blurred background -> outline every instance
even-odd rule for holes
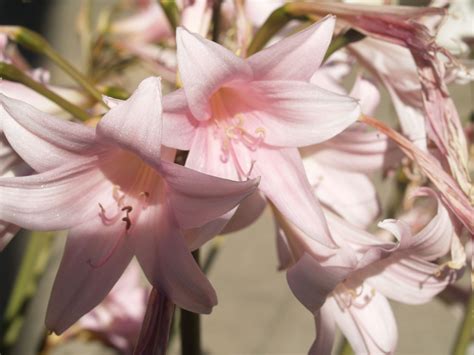
[[[277,261],[272,216],[267,210],[262,217],[251,227],[223,238],[221,249],[209,274],[210,279],[218,294],[219,304],[209,316],[202,316],[202,334],[203,348],[206,354],[305,354],[314,339],[314,320],[289,290],[284,273],[277,272]],[[397,354],[408,355],[440,355],[449,354],[463,314],[462,308],[457,305],[448,305],[438,300],[419,306],[407,306],[392,302],[393,309],[399,326],[399,344]],[[0,0],[0,25],[11,24],[24,26],[42,33],[62,55],[79,68],[83,67],[76,29],[77,16],[80,10],[80,0],[32,0],[26,1]],[[9,352],[13,355],[24,355],[37,354],[45,334],[43,322],[49,294],[62,252],[65,239],[63,235],[53,239],[45,235],[49,247],[42,264],[30,287],[31,300],[22,304],[24,317],[18,324],[18,340]],[[0,315],[5,313],[8,300],[13,291],[13,283],[20,275],[19,262],[26,251],[26,246],[30,236],[26,233],[20,233],[0,256]],[[103,345],[99,340],[74,338],[48,351],[50,355],[83,354],[116,354],[114,350]],[[467,117],[473,109],[474,95],[472,85],[451,87],[451,92],[462,117]],[[26,57],[35,65],[40,65],[50,70],[53,84],[70,84],[69,79],[52,64],[25,52]],[[390,178],[382,182],[379,176],[379,183],[383,205],[391,198],[393,182]],[[132,88],[147,74],[137,69],[130,72],[128,85]],[[394,116],[394,112],[388,100],[384,100],[378,114]],[[92,5],[97,10],[114,4],[114,0],[95,0]],[[177,335],[171,345],[170,354],[180,354],[179,340]],[[469,279],[467,272],[462,283],[468,287]],[[422,1],[415,1],[416,5],[421,5]]]

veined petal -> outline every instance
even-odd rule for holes
[[[335,24],[335,17],[330,15],[312,25],[306,29],[284,39],[273,45],[251,56],[248,60],[255,74],[256,80],[299,80],[308,81],[322,63],[325,54],[331,40]]]
[[[164,203],[160,206],[151,206],[142,212],[134,233],[137,240],[136,255],[148,279],[153,286],[161,290],[175,303],[180,307],[196,313],[210,313],[212,309],[217,303],[217,297],[210,283],[202,272],[189,251],[184,238],[168,204]]]
[[[338,307],[334,307],[333,303],[329,302],[324,304],[318,313],[315,317],[316,325],[316,339],[308,353],[310,355],[330,355],[334,344],[336,331],[336,322],[333,314],[341,311]]]
[[[151,77],[142,81],[136,90],[129,99],[112,108],[102,119],[97,126],[97,133],[101,136],[107,139],[110,143],[118,145],[137,154],[140,158],[149,163],[154,164],[160,159],[161,148],[162,126],[161,83],[161,79],[156,77]]]
[[[346,130],[333,138],[319,145],[301,148],[302,155],[305,160],[314,160],[316,163],[345,171],[368,173],[376,170],[389,168],[398,163],[403,155],[400,149],[385,136],[375,131],[367,131],[365,124],[355,123]]]
[[[252,71],[250,66],[243,60],[225,48],[196,34],[191,33],[185,29],[181,27],[177,29],[177,53],[179,70],[190,109],[197,120],[208,120],[211,114],[211,109],[208,102],[212,94],[219,88],[225,84],[236,81],[249,81],[252,77]]]
[[[199,121],[196,120],[189,109],[187,100],[183,89],[179,89],[163,97],[163,129],[162,144],[176,149],[189,150],[195,133],[199,125]]]
[[[370,268],[373,268],[373,276],[369,276],[366,280],[368,284],[375,288],[388,298],[407,304],[422,304],[430,301],[456,279],[455,275],[451,272],[441,272],[440,266],[436,264],[428,262],[416,256],[411,256],[395,261],[390,258],[383,262],[375,264],[366,271],[370,274]],[[384,272],[376,272],[382,268]]]
[[[345,296],[355,297],[346,303],[340,298],[337,304],[334,297],[328,298],[327,302],[332,309],[342,307],[345,312],[334,312],[333,315],[337,324],[348,341],[356,354],[393,354],[397,343],[398,333],[395,319],[389,303],[385,297],[373,289],[364,285],[361,292],[356,297],[346,294]]]
[[[180,228],[187,229],[202,226],[227,212],[233,208],[245,198],[255,191],[259,182],[259,178],[240,182],[232,181],[204,174],[179,165],[163,161],[161,167],[161,174],[167,183],[168,198],[170,202]]]
[[[133,257],[134,251],[133,245],[134,239],[124,235],[125,231],[122,223],[118,223],[108,226],[103,225],[101,220],[98,216],[72,229],[68,237],[64,253],[53,287],[47,311],[46,322],[48,329],[60,334],[103,300],[119,278]]]
[[[67,163],[74,159],[96,153],[98,149],[94,128],[59,119],[42,112],[24,102],[12,99],[0,94],[0,124],[10,144],[28,165],[38,172],[46,171]]]
[[[241,202],[235,213],[225,227],[222,233],[232,233],[240,230],[245,228],[249,226],[253,223],[260,217],[264,210],[267,204],[266,200],[259,191],[255,191],[255,192]]]
[[[354,225],[363,228],[369,226],[380,213],[380,205],[376,190],[372,181],[366,175],[359,173],[346,172],[324,166],[319,172],[320,181],[310,181],[314,187],[315,194],[321,202],[336,212]],[[307,178],[311,179],[310,173]],[[350,184],[346,183],[350,180]]]
[[[0,178],[0,220],[7,221],[27,229],[38,230],[57,230],[66,229],[81,223],[92,214],[95,208],[99,211],[97,204],[98,194],[104,193],[105,184],[109,185],[112,192],[112,185],[106,181],[98,169],[98,163],[97,158],[88,158],[41,174],[22,177]]]
[[[324,215],[320,206],[312,191],[305,174],[299,154],[296,148],[278,149],[273,149],[261,147],[258,150],[257,160],[254,166],[254,176],[260,175],[262,178],[260,188],[267,198],[270,199],[283,216],[289,220],[309,237],[320,243],[330,246],[334,245],[327,227]]]
[[[308,83],[295,81],[257,81],[252,83],[251,89],[255,92],[247,93],[243,99],[249,107],[241,114],[246,118],[245,123],[255,130],[263,128],[265,132],[265,143],[276,146],[289,147],[299,147],[319,143],[331,138],[342,131],[357,120],[360,115],[360,108],[356,100],[349,97],[330,92]]]
[[[448,213],[439,200],[435,192],[427,188],[422,188],[418,190],[417,195],[422,196],[430,195],[436,198],[438,205],[438,210],[436,216],[420,231],[417,234],[413,235],[407,223],[397,220],[385,220],[379,223],[379,227],[386,229],[396,236],[401,242],[401,248],[405,254],[413,255],[428,260],[432,260],[445,255],[450,251],[454,229]]]

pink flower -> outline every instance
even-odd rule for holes
[[[60,120],[38,111],[25,103],[0,96],[3,107],[8,114],[0,116],[4,132],[15,150],[39,175],[0,179],[0,219],[33,230],[51,230],[70,229],[62,261],[53,288],[48,308],[46,323],[49,328],[59,334],[103,300],[135,254],[152,286],[163,292],[180,307],[196,312],[209,313],[217,301],[214,290],[195,262],[188,249],[181,230],[198,227],[213,220],[234,207],[244,198],[255,190],[257,182],[253,180],[238,183],[206,175],[172,163],[175,152],[162,147],[161,88],[159,78],[150,78],[143,81],[133,95],[126,101],[118,104],[103,117],[96,129]]]
[[[438,200],[438,214],[421,230],[413,235],[409,225],[402,221],[394,220],[385,220],[378,225],[391,232],[398,242],[387,242],[349,224],[330,212],[326,211],[329,227],[335,239],[344,245],[350,247],[357,260],[356,265],[341,277],[332,279],[325,274],[330,271],[305,253],[298,261],[291,261],[296,253],[292,247],[295,239],[301,239],[300,232],[296,229],[283,225],[280,230],[280,251],[282,266],[289,269],[287,276],[290,287],[295,295],[316,317],[317,337],[309,354],[330,354],[334,340],[336,323],[350,343],[356,354],[394,353],[397,341],[397,331],[396,322],[386,297],[408,304],[421,304],[429,301],[449,284],[457,278],[457,273],[432,262],[448,253],[455,234],[447,211]],[[436,196],[431,190],[424,188],[419,190],[418,195],[427,195]]]
[[[360,111],[356,101],[348,97],[332,93],[308,82],[321,63],[333,32],[334,18],[328,17],[318,23],[244,60],[238,57],[223,47],[182,29],[177,29],[178,63],[183,89],[164,97],[164,132],[171,131],[165,144],[172,147],[190,151],[186,166],[217,176],[243,181],[253,176],[262,176],[260,189],[284,215],[310,236],[332,245],[318,202],[312,194],[296,147],[318,143],[335,136],[358,118]],[[229,216],[209,229],[219,233]]]

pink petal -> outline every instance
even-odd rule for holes
[[[264,210],[267,204],[266,200],[258,190],[248,197],[241,202],[235,213],[223,231],[223,233],[232,233],[240,230],[245,228],[249,226],[253,223],[260,217]]]
[[[46,325],[48,329],[60,334],[102,301],[112,288],[123,272],[133,257],[134,249],[133,245],[134,239],[127,236],[121,236],[124,232],[123,224],[119,223],[105,227],[99,217],[96,217],[70,230],[63,257],[53,287],[48,307],[46,319]]]
[[[66,229],[81,223],[99,208],[95,202],[101,194],[105,194],[106,187],[110,187],[106,194],[113,190],[111,184],[106,182],[103,175],[98,171],[98,163],[97,158],[88,158],[44,173],[24,177],[0,178],[0,220],[7,221],[27,229],[38,230],[55,230]]]
[[[153,76],[142,81],[136,90],[129,99],[111,109],[102,119],[97,127],[97,133],[111,143],[116,144],[135,153],[147,162],[153,164],[160,160],[162,128],[161,83],[161,79]]]
[[[369,115],[373,115],[379,104],[380,100],[380,93],[376,85],[369,80],[362,77],[358,77],[349,95],[354,98],[359,100],[360,105],[363,113]]]
[[[335,312],[340,312],[340,310],[333,307],[332,308],[330,303],[325,303],[315,317],[316,323],[316,339],[308,353],[310,355],[330,355],[334,344],[336,332],[336,323],[334,315]]]
[[[338,326],[344,335],[349,341],[352,348],[356,354],[390,354],[394,353],[397,343],[398,333],[395,319],[390,306],[386,298],[367,285],[363,285],[362,291],[358,297],[352,298],[352,305],[348,307],[337,303],[334,297],[329,298],[327,302],[330,308]],[[339,311],[341,306],[344,311]],[[347,294],[345,296],[354,297]]]
[[[30,105],[20,101],[12,99],[0,94],[0,113],[1,123],[4,133],[14,150],[35,170],[40,172],[55,168],[76,158],[91,155],[97,152],[98,146],[93,128],[59,119],[39,111]]]
[[[196,34],[193,34],[182,28],[177,28],[177,51],[179,71],[190,109],[197,120],[206,120],[210,118],[211,110],[208,103],[212,94],[225,84],[237,81],[247,81],[251,79],[253,74],[249,65],[244,61],[225,48]]]
[[[196,313],[210,313],[212,309],[217,303],[217,297],[211,285],[194,260],[187,246],[184,238],[169,206],[165,204],[158,207],[150,207],[143,211],[134,233],[138,243],[136,251],[138,259],[147,277],[153,286],[161,290],[175,303],[180,307]]]
[[[232,180],[240,180],[240,177],[232,160],[230,158],[227,162],[223,162],[222,157],[222,140],[214,134],[212,128],[208,126],[204,126],[198,128],[192,141],[190,151],[186,163],[186,167],[211,175]],[[250,156],[236,146],[236,150],[239,150],[238,158],[242,166],[250,166]]]
[[[418,196],[425,196],[430,195],[436,198],[438,205],[438,210],[436,216],[420,231],[414,236],[409,227],[405,222],[396,220],[386,220],[379,223],[379,227],[386,229],[396,236],[401,242],[401,248],[406,253],[428,260],[433,260],[445,255],[449,252],[454,231],[448,212],[440,202],[436,194],[431,189],[425,188],[420,188],[417,193]]]
[[[163,129],[162,144],[176,149],[189,150],[196,130],[198,128],[199,122],[194,117],[189,109],[185,94],[183,89],[179,89],[163,97]]]
[[[198,227],[217,218],[232,209],[246,197],[255,191],[260,179],[256,179],[239,182],[232,181],[204,174],[194,170],[164,161],[163,160],[161,168],[161,174],[167,183],[168,198],[170,202],[179,225],[183,229]]]
[[[421,304],[429,302],[452,282],[456,279],[453,274],[449,272],[436,276],[440,270],[440,266],[436,264],[428,262],[418,257],[414,256],[409,257],[395,261],[395,254],[393,258],[389,258],[383,263],[374,264],[372,269],[374,276],[370,276],[366,279],[367,283],[373,286],[384,295],[389,298],[406,304]],[[376,272],[382,268],[384,272]]]
[[[308,81],[320,66],[331,40],[335,24],[335,16],[326,16],[325,18],[304,30],[284,39],[273,45],[251,56],[248,60],[255,74],[256,80],[299,80]]]
[[[336,287],[339,283],[343,281],[350,271],[350,268],[340,267],[324,267],[306,252],[292,267],[288,269],[287,276],[287,280],[291,290],[297,299],[313,314],[319,310],[326,300],[326,298]]]
[[[295,260],[294,261],[295,256],[292,255],[286,235],[282,228],[279,226],[278,221],[275,220],[276,236],[277,255],[278,259],[278,269],[279,271],[287,269],[294,264]]]
[[[265,143],[276,146],[299,147],[319,143],[335,136],[357,120],[360,115],[360,108],[355,100],[347,96],[332,93],[309,83],[294,81],[260,81],[251,83],[253,91],[246,94],[245,102],[249,107],[247,112],[243,111],[243,116],[250,118],[244,122],[250,125],[253,130],[263,128],[265,132]]]
[[[282,149],[267,149],[262,147],[258,151],[258,157],[253,170],[256,176],[261,175],[262,178],[260,188],[267,198],[270,199],[283,216],[285,217],[301,230],[304,234],[318,242],[330,246],[334,245],[327,227],[324,215],[318,201],[314,196],[304,171],[298,151],[294,148]]]
[[[318,164],[335,168],[342,171],[367,173],[382,169],[389,168],[398,164],[403,155],[396,145],[385,136],[375,131],[367,131],[365,124],[355,123],[349,128],[330,140],[319,145],[309,147],[305,147],[301,149],[304,160],[313,160]]]
[[[371,224],[380,213],[380,205],[377,193],[373,183],[367,176],[359,173],[354,173],[337,170],[328,167],[324,167],[319,171],[320,180],[315,182],[313,186],[315,186],[314,190],[319,201],[336,212],[348,221],[358,227],[365,228]],[[307,178],[311,179],[310,173]],[[350,184],[346,183],[350,180]]]

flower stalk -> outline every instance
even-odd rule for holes
[[[180,309],[180,323],[181,345],[181,351],[182,355],[202,355],[201,344],[201,337],[200,316],[199,314],[185,310],[186,309]],[[196,249],[192,254],[198,264],[199,264],[200,249]]]
[[[58,65],[62,70],[68,74],[91,96],[98,102],[107,107],[102,99],[102,95],[86,77],[75,68],[64,58],[56,51],[51,46],[46,40],[46,39],[39,34],[26,28],[17,26],[0,26],[0,32],[6,33],[11,40],[34,52],[44,55]]]
[[[134,355],[142,355],[146,354],[155,355],[162,355],[166,354],[166,350],[168,345],[169,335],[175,307],[173,303],[168,299],[166,295],[155,288],[153,288],[150,294],[146,312],[136,347],[134,351]]]
[[[180,22],[179,17],[179,10],[174,0],[159,0],[159,4],[160,4],[174,32],[175,32]]]
[[[470,298],[465,310],[464,314],[464,318],[458,333],[456,342],[452,354],[457,355],[463,355],[467,354],[467,350],[470,344],[473,339],[473,329],[474,323],[473,319],[474,315],[474,296],[471,294]]]
[[[13,65],[4,62],[0,62],[0,77],[4,79],[21,83],[29,88],[51,100],[52,101],[75,117],[82,121],[86,121],[90,118],[88,113],[81,108],[64,99],[45,86],[31,78]]]

